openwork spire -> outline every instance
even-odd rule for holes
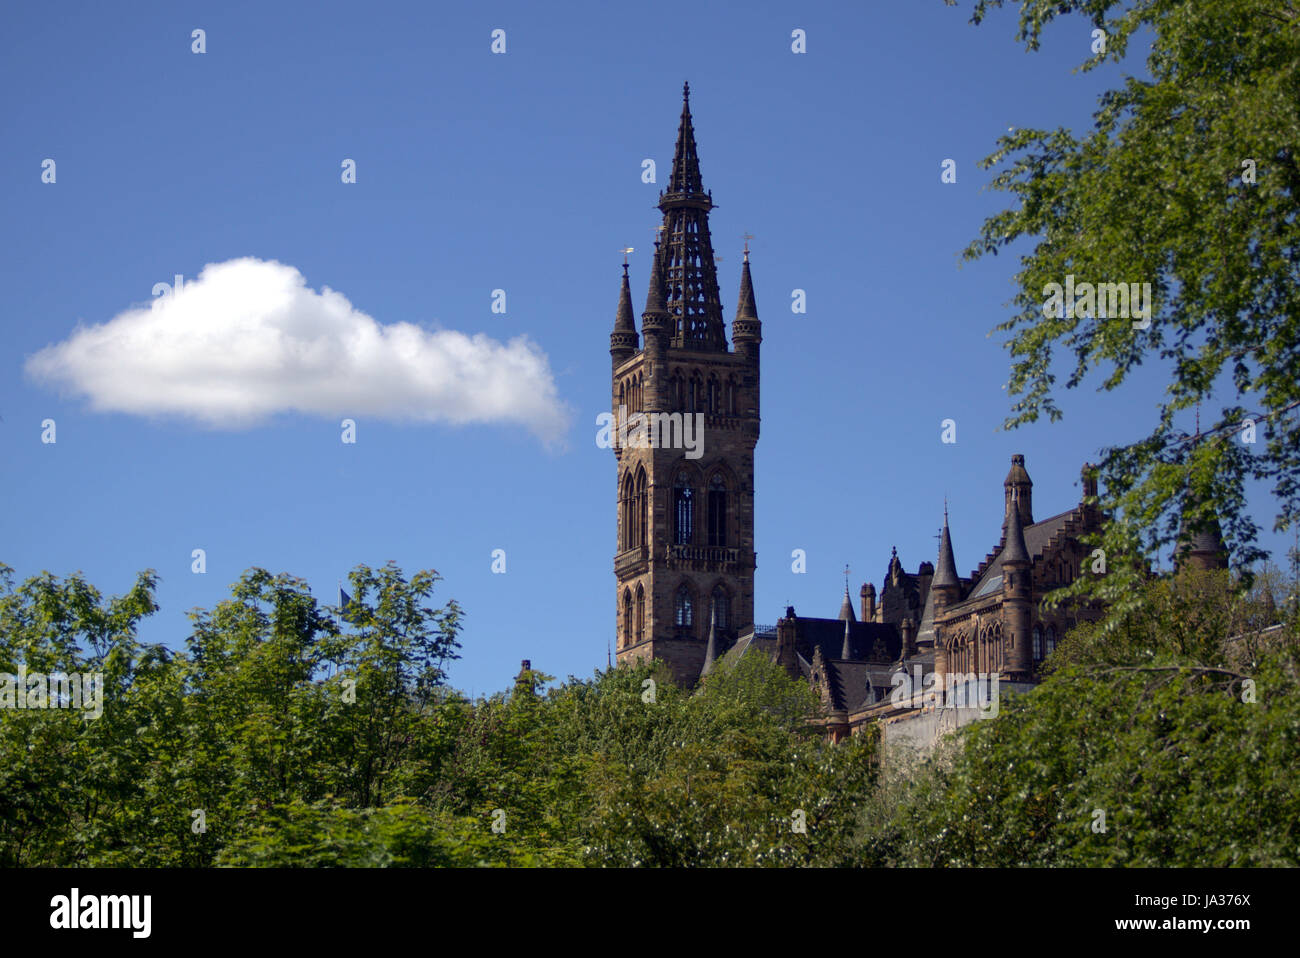
[[[689,83],[685,83],[683,89],[683,103],[671,177],[668,193],[699,193],[703,192],[698,156],[689,104]]]
[[[689,84],[683,90],[683,105],[672,171],[667,191],[660,194],[659,207],[664,215],[663,267],[668,310],[672,325],[672,345],[679,348],[723,351],[727,349],[713,249],[708,224],[708,215],[713,206],[710,194],[703,190],[697,150],[689,105]]]

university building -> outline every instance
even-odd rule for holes
[[[663,215],[638,332],[626,262],[610,346],[612,408],[633,422],[697,417],[704,427],[702,454],[672,441],[614,443],[618,521],[614,564],[617,658],[620,663],[659,658],[682,685],[694,685],[725,657],[763,653],[811,683],[826,707],[828,733],[838,738],[874,721],[891,724],[923,717],[927,710],[895,705],[896,675],[991,673],[1012,689],[1034,684],[1040,664],[1063,634],[1080,620],[1100,617],[1095,606],[1043,611],[1041,597],[1086,573],[1094,558],[1080,538],[1101,528],[1094,468],[1083,465],[1081,500],[1044,519],[1034,518],[1033,485],[1022,454],[1013,456],[991,524],[1000,523],[1000,536],[968,575],[960,575],[945,508],[936,562],[923,561],[910,573],[893,550],[878,588],[871,581],[861,586],[856,610],[847,584],[836,618],[801,617],[789,606],[774,626],[755,625],[754,452],[759,437],[761,331],[746,245],[730,339],[724,323],[708,219],[713,199],[703,185],[686,87],[671,174],[657,205]],[[1189,562],[1206,568],[1227,566],[1217,529],[1192,540]]]

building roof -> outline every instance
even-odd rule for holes
[[[1075,508],[1035,523],[1022,529],[1027,554],[1033,560],[1040,558],[1045,551],[1052,537],[1062,532],[1065,528],[1068,520],[1080,510]],[[1002,562],[1006,541],[999,544],[995,558],[982,569],[977,571],[977,576],[968,597],[973,598],[995,592],[1001,586]],[[996,577],[999,581],[995,585],[990,581]]]

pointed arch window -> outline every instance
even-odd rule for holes
[[[623,596],[623,618],[622,639],[621,644],[625,646],[631,643],[632,639],[633,621],[633,602],[630,590],[625,589]]]
[[[722,586],[718,585],[714,589],[712,595],[712,608],[717,630],[724,631],[730,629],[730,602],[728,594]]]
[[[715,474],[710,481],[707,494],[708,532],[708,546],[722,547],[727,545],[727,494],[725,482],[720,474]]]
[[[721,413],[722,409],[721,391],[719,382],[715,376],[710,376],[707,386],[706,407],[706,412],[712,415]]]
[[[1055,628],[1049,625],[1046,629],[1045,634],[1045,651],[1049,656],[1054,650],[1057,643],[1057,636]]]
[[[641,469],[637,474],[633,506],[634,514],[635,538],[633,545],[638,547],[646,545],[648,538],[648,498],[647,479],[645,471]]]
[[[630,474],[624,478],[620,498],[621,515],[620,530],[620,544],[622,551],[632,548],[635,541],[635,536],[633,525],[634,516],[633,509],[633,481]]]
[[[1039,661],[1044,658],[1043,651],[1043,631],[1041,625],[1035,625],[1033,632],[1033,648],[1032,653],[1034,661]]]
[[[736,397],[737,387],[734,379],[728,379],[726,393],[726,414],[735,417],[737,414],[737,401]]]
[[[642,586],[638,585],[635,604],[635,617],[634,624],[636,641],[639,643],[644,639],[645,623],[645,610],[644,591]]]
[[[675,610],[675,623],[678,628],[690,628],[694,626],[693,611],[693,598],[687,585],[683,584],[677,590]]]
[[[674,543],[680,545],[687,545],[693,541],[694,500],[694,491],[689,480],[685,475],[680,475],[677,480],[674,489]]]

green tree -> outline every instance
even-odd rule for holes
[[[1130,76],[1101,95],[1090,131],[1020,129],[1002,137],[982,165],[998,168],[991,187],[1014,195],[1015,205],[989,218],[964,256],[971,260],[1028,239],[1036,245],[1020,262],[1014,315],[1001,325],[1013,362],[1008,390],[1016,398],[1006,426],[1062,417],[1055,400],[1058,349],[1074,354],[1065,386],[1074,389],[1095,373],[1106,391],[1120,387],[1138,365],[1159,361],[1169,370],[1169,384],[1148,436],[1106,450],[1101,465],[1106,507],[1122,519],[1110,525],[1101,544],[1112,558],[1106,577],[1080,579],[1075,592],[1094,590],[1121,615],[1144,593],[1134,587],[1143,566],[1117,557],[1151,556],[1178,539],[1180,527],[1202,528],[1216,508],[1236,558],[1245,565],[1259,558],[1255,525],[1243,511],[1246,480],[1270,480],[1279,503],[1277,528],[1287,528],[1300,514],[1300,251],[1298,144],[1300,140],[1300,10],[1292,0],[1019,0],[1019,40],[1036,50],[1045,27],[1060,16],[1078,12],[1106,36],[1083,70],[1118,62],[1148,43],[1145,76]],[[1154,303],[1149,325],[1084,309],[1046,315],[1047,288],[1072,274],[1078,283],[1150,283]],[[1209,426],[1189,432],[1187,410],[1203,406]],[[972,21],[978,23],[1003,0],[977,0]]]
[[[1288,770],[1300,755],[1300,635],[1294,625],[1265,627],[1267,601],[1247,595],[1225,572],[1150,582],[1146,600],[1109,631],[1094,624],[1073,629],[1051,658],[1049,678],[1029,694],[1004,698],[998,718],[963,728],[948,753],[931,762],[910,782],[892,782],[893,794],[875,799],[860,846],[862,863],[934,866],[1296,866],[1300,792]]]

